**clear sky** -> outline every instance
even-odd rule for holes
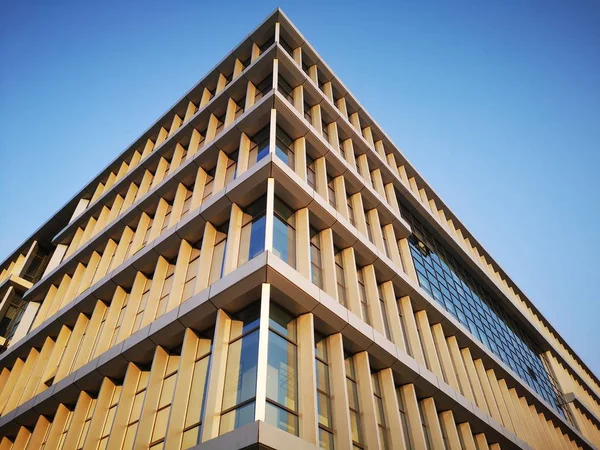
[[[600,377],[600,304],[597,285],[600,281],[598,224],[600,216],[600,4],[596,1],[412,1],[384,3],[366,2],[253,2],[147,1],[125,2],[4,2],[0,22],[0,258],[2,260],[136,138],[272,11],[280,6],[421,173],[586,362]]]

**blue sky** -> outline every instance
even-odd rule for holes
[[[0,260],[4,258],[191,87],[270,12],[279,5],[439,194],[599,376],[600,362],[598,323],[600,307],[596,285],[600,279],[598,224],[600,217],[600,8],[598,2],[531,1],[481,2],[472,1],[345,2],[242,2],[58,2],[6,2],[0,20],[0,187],[3,194],[0,215]]]

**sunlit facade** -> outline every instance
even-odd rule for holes
[[[17,449],[259,449],[429,449],[600,448],[600,382],[430,187],[282,12],[277,9],[165,114],[0,265],[0,450]],[[368,62],[364,55],[357,54],[357,65]]]

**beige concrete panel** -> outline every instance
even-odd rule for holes
[[[122,448],[126,430],[131,410],[135,396],[142,373],[140,369],[133,363],[129,363],[126,372],[118,404],[108,440],[106,449]]]
[[[310,114],[312,118],[312,122],[311,124],[319,135],[323,135],[323,126],[321,110],[321,106],[318,104],[312,107],[310,111]]]
[[[215,194],[225,187],[226,173],[227,167],[229,163],[229,159],[223,151],[219,151],[213,184],[213,194]]]
[[[101,196],[104,191],[104,184],[99,182],[90,200],[90,204],[92,204]]]
[[[498,380],[493,369],[490,369],[486,371],[487,378],[499,411],[501,418],[502,418],[501,423],[503,423],[505,427],[516,433],[516,431],[512,422],[510,413],[506,405],[499,385]]]
[[[252,63],[259,57],[261,53],[260,49],[257,44],[253,42],[252,44],[251,57],[251,63]]]
[[[181,183],[179,183],[177,189],[168,223],[167,228],[173,227],[181,218],[182,213],[185,200],[187,196],[188,191],[186,187]]]
[[[207,222],[205,226],[199,260],[198,271],[196,278],[196,282],[194,290],[194,294],[197,294],[208,286],[210,272],[210,268],[214,249],[216,234],[217,232],[213,225]]]
[[[353,355],[356,371],[358,393],[363,425],[363,440],[367,448],[380,448],[379,434],[375,408],[374,396],[369,361],[367,352],[361,352]]]
[[[121,324],[116,342],[120,342],[131,335],[136,315],[138,311],[143,292],[144,292],[146,284],[148,280],[144,274],[140,272],[137,272],[129,296],[125,313]]]
[[[155,148],[159,146],[165,141],[168,136],[168,131],[163,127],[161,127],[161,128],[156,139],[155,146]]]
[[[164,179],[167,173],[169,162],[163,157],[161,157],[154,175],[150,189],[151,190],[155,189]]]
[[[227,84],[227,80],[225,76],[221,73],[220,73],[218,78],[217,85],[216,89],[215,94],[216,95],[222,91],[225,87]]]
[[[41,278],[45,277],[59,265],[63,258],[67,250],[67,245],[62,244],[58,244],[55,249],[45,270]]]
[[[185,156],[186,150],[180,145],[182,144],[177,143],[173,154],[167,174],[170,175],[174,173],[180,166]]]
[[[122,211],[126,211],[135,201],[138,193],[138,186],[134,183],[130,183],[127,192],[123,201],[122,208],[121,206]]]
[[[55,449],[59,447],[60,438],[63,431],[65,427],[68,422],[71,412],[65,405],[59,404],[57,411],[53,419],[47,436],[45,448],[50,449]]]
[[[336,208],[343,216],[349,220],[349,212],[347,202],[347,194],[345,186],[345,180],[343,176],[337,176],[333,181],[334,185],[335,199]]]
[[[349,116],[349,120],[352,125],[356,130],[356,131],[360,133],[361,132],[361,128],[360,119],[358,113],[359,112],[354,112]]]
[[[136,314],[141,312],[140,310],[144,308],[141,322],[137,327],[134,321],[132,333],[153,322],[156,317],[162,314],[162,312],[158,310],[159,303],[162,291],[163,285],[165,281],[170,264],[164,257],[160,256],[157,261],[155,269],[152,278],[147,300],[146,305],[140,304],[137,309]]]
[[[41,378],[41,382],[38,386],[37,393],[42,392],[51,383],[47,383],[55,376],[58,366],[58,365],[70,339],[71,333],[71,329],[64,325],[63,324],[55,341],[55,344],[50,357],[45,367]]]
[[[79,397],[71,417],[68,431],[65,436],[62,448],[67,449],[76,449],[84,423],[90,407],[93,407],[93,399],[83,390],[79,395]]]
[[[278,60],[276,57],[273,61],[272,81],[272,86],[271,86],[274,91],[277,90],[278,84],[278,71],[279,73],[278,66]]]
[[[132,171],[139,163],[142,158],[142,153],[141,155],[140,151],[136,150],[133,154],[131,159],[128,164],[128,168],[127,171],[128,173]]]
[[[410,250],[408,239],[403,238],[398,241],[398,247],[400,254],[402,262],[402,266],[406,273],[413,281],[417,282],[417,275],[416,271]]]
[[[193,115],[198,111],[198,109],[195,104],[191,101],[189,101],[186,110],[183,121],[184,123],[190,120]]]
[[[121,209],[123,206],[124,198],[119,194],[117,194],[111,206],[109,214],[106,220],[106,223],[109,224],[111,223],[120,215]]]
[[[538,412],[534,405],[529,405],[529,410],[531,415],[531,419],[534,427],[537,431],[542,448],[552,448],[552,442],[548,435],[548,431],[545,425],[545,421],[540,417],[541,413]]]
[[[379,250],[385,253],[385,244],[383,240],[383,236],[380,222],[378,213],[376,207],[367,212],[367,216],[371,227],[371,232],[373,239],[374,243]]]
[[[93,278],[96,272],[101,259],[99,252],[94,251],[91,255],[80,281],[79,285],[74,293],[74,297],[80,294],[84,291],[91,286]]]
[[[356,162],[355,155],[353,147],[353,141],[350,139],[346,139],[343,143],[342,147],[344,155],[344,156],[350,167],[356,169]]]
[[[324,83],[322,87],[323,93],[329,98],[331,102],[334,102],[333,91],[333,89],[331,81],[327,81],[329,82]]]
[[[326,125],[327,129],[327,133],[329,137],[328,141],[334,149],[335,150],[339,151],[340,149],[339,142],[339,138],[337,126],[336,122],[332,122]]]
[[[296,321],[297,322],[298,362],[298,395],[299,403],[298,407],[299,417],[299,437],[314,444],[318,444],[317,408],[316,397],[315,393],[317,388],[316,378],[315,355],[314,328],[314,316],[310,313],[298,317]]]
[[[389,367],[379,372],[382,397],[384,402],[384,409],[387,426],[391,439],[389,440],[390,448],[393,450],[399,450],[404,449],[403,443],[408,441],[404,433],[399,412],[399,408],[392,370]]]
[[[199,108],[203,108],[211,100],[212,96],[211,92],[205,87],[202,93]]]
[[[108,273],[110,264],[115,254],[117,247],[116,241],[109,239],[106,245],[102,254],[101,258],[91,282],[92,285],[96,283],[101,279]]]
[[[336,106],[341,113],[344,118],[348,119],[348,114],[346,101],[344,97],[340,97],[335,103]]]
[[[522,427],[523,425],[515,408],[505,380],[503,379],[499,379],[496,384],[492,383],[492,388],[496,385],[501,396],[508,415],[510,419],[511,427],[509,427],[518,437],[524,441],[527,441],[527,434],[523,431]]]
[[[371,173],[371,179],[373,183],[373,186],[376,191],[382,198],[386,199],[386,193],[382,178],[380,169],[374,169]]]
[[[35,302],[28,302],[24,312],[18,325],[15,330],[13,335],[9,343],[9,348],[17,343],[26,336],[32,327],[32,324],[36,316],[37,312],[40,307],[40,304]]]
[[[296,269],[306,278],[310,280],[311,278],[310,244],[310,236],[309,213],[308,208],[302,208],[295,212],[296,238]]]
[[[318,70],[317,65],[313,65],[308,68],[308,74],[309,78],[311,78],[314,83],[318,86]]]
[[[345,283],[346,281],[346,288],[347,306],[349,310],[359,317],[361,317],[361,306],[359,292],[359,288],[356,262],[353,247],[349,247],[341,251],[341,253],[343,264]]]
[[[102,436],[102,433],[109,409],[112,397],[116,387],[112,380],[106,377],[104,377],[97,397],[96,406],[90,422],[88,433],[85,439],[84,446],[84,450],[97,449],[98,444]]]
[[[249,157],[249,151],[251,147],[251,142],[249,138],[246,134],[242,132],[240,138],[240,143],[238,153],[238,159],[236,168],[238,177],[242,174],[248,169]]]
[[[382,229],[383,235],[387,244],[387,247],[390,258],[392,261],[399,269],[403,270],[403,265],[394,229],[392,223],[385,225]]]
[[[274,215],[274,211],[275,189],[274,178],[268,178],[267,183],[266,203],[265,216],[265,240],[264,251],[273,251],[273,245]]]
[[[204,422],[201,441],[204,442],[218,436],[219,432],[221,406],[222,402],[227,359],[228,345],[231,325],[231,321],[227,314],[222,310],[218,310],[217,315],[214,338],[211,363],[209,369],[204,417]]]
[[[402,296],[398,302],[398,307],[401,312],[404,323],[404,329],[406,332],[406,336],[409,347],[409,354],[422,365],[426,367],[426,363],[420,340],[419,334],[411,301],[409,296]]]
[[[139,201],[149,190],[151,187],[154,176],[149,170],[146,170],[138,187],[134,203]]]
[[[539,428],[533,419],[533,415],[525,398],[521,397],[517,397],[515,405],[519,407],[521,411],[521,419],[526,423],[525,427],[528,431],[531,439],[532,445],[535,448],[543,448],[544,443],[542,438],[540,435]],[[516,396],[516,392],[514,395]]]
[[[421,420],[421,416],[414,386],[413,384],[407,384],[400,387],[400,389],[404,405],[407,418],[409,431],[411,436],[411,443],[415,449],[423,449],[427,448],[424,432]]]
[[[236,59],[234,65],[234,67],[232,79],[236,79],[243,71],[244,70],[244,66],[242,62],[237,58]]]
[[[243,217],[244,214],[237,204],[233,203],[231,208],[226,249],[223,270],[223,275],[226,275],[236,269],[239,257],[241,238],[241,232]]]
[[[159,406],[159,402],[161,395],[163,381],[169,359],[169,355],[162,347],[157,346],[155,352],[150,373],[148,384],[135,439],[134,446],[134,450],[139,450],[148,449],[151,440],[156,412]]]
[[[433,397],[429,397],[420,401],[423,413],[424,419],[426,422],[430,437],[430,442],[432,449],[437,450],[437,449],[444,450],[445,448],[443,435],[437,412],[437,411]]]
[[[25,427],[21,426],[14,441],[13,446],[12,448],[16,450],[23,449],[25,448],[31,436],[31,432]]]
[[[485,435],[486,434],[480,433],[474,436],[477,449],[480,450],[489,450],[489,446]]]
[[[486,370],[481,359],[476,359],[474,363],[476,370],[486,401],[488,408],[492,417],[493,418],[500,423],[504,423],[498,407],[487,375]],[[504,424],[506,426],[508,425]]]
[[[293,50],[293,57],[294,61],[298,64],[298,66],[302,67],[302,48],[300,47],[298,47]]]
[[[40,415],[37,420],[35,427],[34,427],[29,440],[26,446],[20,448],[24,448],[27,450],[35,450],[40,449],[48,431],[51,425],[47,418],[42,415]]]
[[[444,379],[444,377],[438,355],[426,310],[422,310],[415,313],[415,318],[419,331],[423,350],[428,364],[428,368],[441,379]]]
[[[266,421],[266,402],[267,380],[268,356],[269,321],[270,299],[270,284],[264,282],[261,287],[260,314],[260,323],[258,332],[259,336],[257,368],[256,378],[257,380],[255,406],[255,420]]]
[[[64,258],[66,258],[70,256],[79,246],[80,241],[83,234],[83,229],[79,227],[75,232],[71,240],[65,253]]]
[[[256,99],[256,88],[254,84],[250,81],[248,81],[246,93],[246,100],[245,104],[244,111],[248,111],[255,103]]]
[[[183,121],[181,117],[179,115],[175,114],[172,121],[168,136],[172,136],[179,128],[181,125]]]
[[[489,408],[486,401],[483,391],[472,356],[469,347],[461,348],[461,353],[467,373],[473,392],[475,398],[475,402],[478,407],[484,411],[489,414],[490,412]]]
[[[39,354],[38,350],[32,347],[20,371],[20,373],[10,392],[10,396],[1,412],[4,414],[16,408],[21,403],[19,400],[21,399],[23,391],[29,380],[32,372],[38,360]]]
[[[207,175],[203,168],[199,166],[197,172],[193,189],[190,207],[190,211],[197,209],[202,204],[202,200],[204,195],[204,191],[206,183],[206,179]]]
[[[105,228],[110,211],[108,207],[107,206],[103,206],[100,213],[95,225],[94,229],[92,231],[91,236],[95,236],[96,235]]]
[[[326,161],[324,157],[322,157],[315,160],[314,164],[316,181],[315,185],[317,193],[322,197],[328,201],[327,173],[326,168]]]
[[[181,449],[187,413],[189,403],[200,399],[190,398],[194,374],[196,355],[199,339],[191,329],[185,329],[178,372],[168,425],[165,438],[165,449]]]
[[[408,181],[408,185],[410,189],[417,199],[420,199],[419,192],[419,188],[417,184],[416,180],[414,177],[410,177]]]
[[[383,319],[383,312],[379,300],[379,295],[377,282],[375,273],[375,269],[373,265],[368,265],[363,267],[362,272],[365,286],[366,298],[370,313],[371,325],[385,337],[385,331]]]
[[[237,109],[237,105],[233,99],[229,97],[227,105],[225,118],[224,125],[225,128],[229,126],[235,119],[235,113]]]
[[[424,188],[420,188],[418,194],[419,192],[419,197],[421,201],[421,202],[427,211],[428,210],[430,213],[430,206],[428,197],[425,189]]]
[[[440,412],[439,417],[440,423],[446,437],[447,450],[462,450],[462,448],[456,424],[453,413],[451,410]]]
[[[463,444],[463,450],[478,450],[476,446],[472,431],[470,426],[468,422],[465,422],[458,425],[458,429],[461,440]]]
[[[74,326],[66,347],[62,355],[62,358],[58,366],[54,379],[54,383],[59,381],[71,373],[72,373],[72,365],[79,348],[86,329],[89,322],[89,319],[82,313],[80,313]]]
[[[375,149],[376,151],[383,160],[386,160],[386,156],[385,149],[384,145],[381,139],[380,139],[375,142]]]
[[[65,273],[56,291],[54,291],[54,296],[45,300],[43,306],[45,306],[46,301],[50,300],[46,316],[40,319],[44,320],[49,317],[50,317],[60,309],[62,300],[65,296],[71,282],[71,277]],[[51,296],[51,293],[49,289],[48,296]]]
[[[151,226],[150,222],[151,218],[146,213],[142,213],[131,242],[126,258],[130,257],[142,248],[142,244],[149,226]],[[161,216],[164,218],[164,211],[166,211],[166,203],[161,198],[155,215],[155,219],[157,215],[159,220]],[[152,238],[152,228],[147,242],[151,242],[154,238]],[[160,231],[160,229],[153,231],[156,236]],[[154,226],[154,221],[151,225]]]
[[[82,212],[86,210],[90,202],[90,200],[89,199],[81,198],[78,202],[78,203],[69,221],[69,223],[73,222],[75,218],[79,217],[80,216]]]
[[[213,114],[211,113],[209,120],[205,138],[205,145],[213,141],[216,135],[216,131],[218,126],[218,121],[217,117]]]
[[[114,331],[122,308],[124,303],[127,298],[127,294],[124,289],[119,286],[117,286],[106,315],[106,319],[101,333],[98,337],[95,349],[92,354],[92,358],[97,357],[109,348]]]
[[[0,414],[5,414],[10,411],[6,407],[9,400],[14,391],[15,387],[20,380],[23,369],[24,369],[25,363],[21,358],[17,358],[12,368],[5,384],[0,392]]]
[[[369,169],[367,153],[360,155],[356,158],[357,167],[360,174],[361,174],[364,181],[367,186],[372,187],[372,181],[370,175],[370,169]]]
[[[292,92],[293,102],[294,107],[302,116],[303,114],[304,100],[304,90],[302,85],[299,85],[294,88]]]
[[[431,326],[431,330],[437,352],[443,375],[443,379],[458,392],[460,392],[460,387],[453,365],[445,335],[441,324],[438,323]]]
[[[328,337],[327,342],[329,355],[330,383],[332,398],[336,400],[331,402],[333,421],[335,433],[335,446],[341,450],[351,450],[352,446],[348,395],[346,387],[346,381],[343,343],[341,334],[337,333]]]
[[[173,276],[173,280],[165,312],[170,311],[175,308],[181,303],[190,257],[192,251],[192,247],[186,240],[182,240],[179,249],[176,263]]]
[[[59,309],[67,305],[76,295],[83,276],[85,271],[85,266],[81,263],[79,263],[76,268],[74,272],[70,282],[61,300],[61,305],[60,303]]]
[[[460,392],[474,403],[475,403],[475,399],[468,376],[467,372],[460,350],[457,340],[455,336],[448,336],[446,340],[450,354],[460,387]]]
[[[76,370],[92,359],[92,353],[96,340],[99,339],[99,333],[101,329],[102,323],[108,308],[103,301],[98,300],[88,324],[78,352],[75,360],[73,363],[72,370]]]
[[[307,164],[306,145],[306,141],[305,137],[301,137],[297,139],[293,142],[294,149],[295,165],[295,172],[300,176],[303,181],[307,182]]]
[[[372,133],[370,126],[366,126],[366,127],[362,129],[362,134],[365,139],[369,144],[371,148],[374,148],[374,141]]]
[[[355,218],[355,225],[359,232],[364,236],[368,236],[367,228],[364,209],[362,199],[361,193],[356,193],[349,198],[351,202]]]
[[[406,352],[404,335],[398,309],[398,305],[396,299],[392,281],[388,281],[381,284],[381,289],[382,295],[389,317],[387,318],[391,335],[391,339],[395,345],[401,348]]]
[[[320,232],[320,240],[323,276],[323,290],[332,297],[337,299],[339,301],[337,297],[337,285],[335,269],[335,259],[333,237],[333,233],[331,228],[327,228]]]
[[[92,234],[96,224],[96,219],[92,217],[90,217],[85,228],[84,229],[79,243],[78,248],[82,247],[83,245],[89,241],[92,236]]]
[[[13,443],[9,438],[5,436],[0,440],[0,450],[11,450],[13,447]]]
[[[119,266],[126,258],[129,245],[134,236],[134,233],[130,227],[125,227],[116,249],[108,270],[110,271]]]

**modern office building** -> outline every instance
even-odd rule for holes
[[[600,448],[600,382],[432,189],[282,12],[276,10],[167,112],[0,265],[0,449],[178,449],[199,446],[203,449],[515,449]]]

